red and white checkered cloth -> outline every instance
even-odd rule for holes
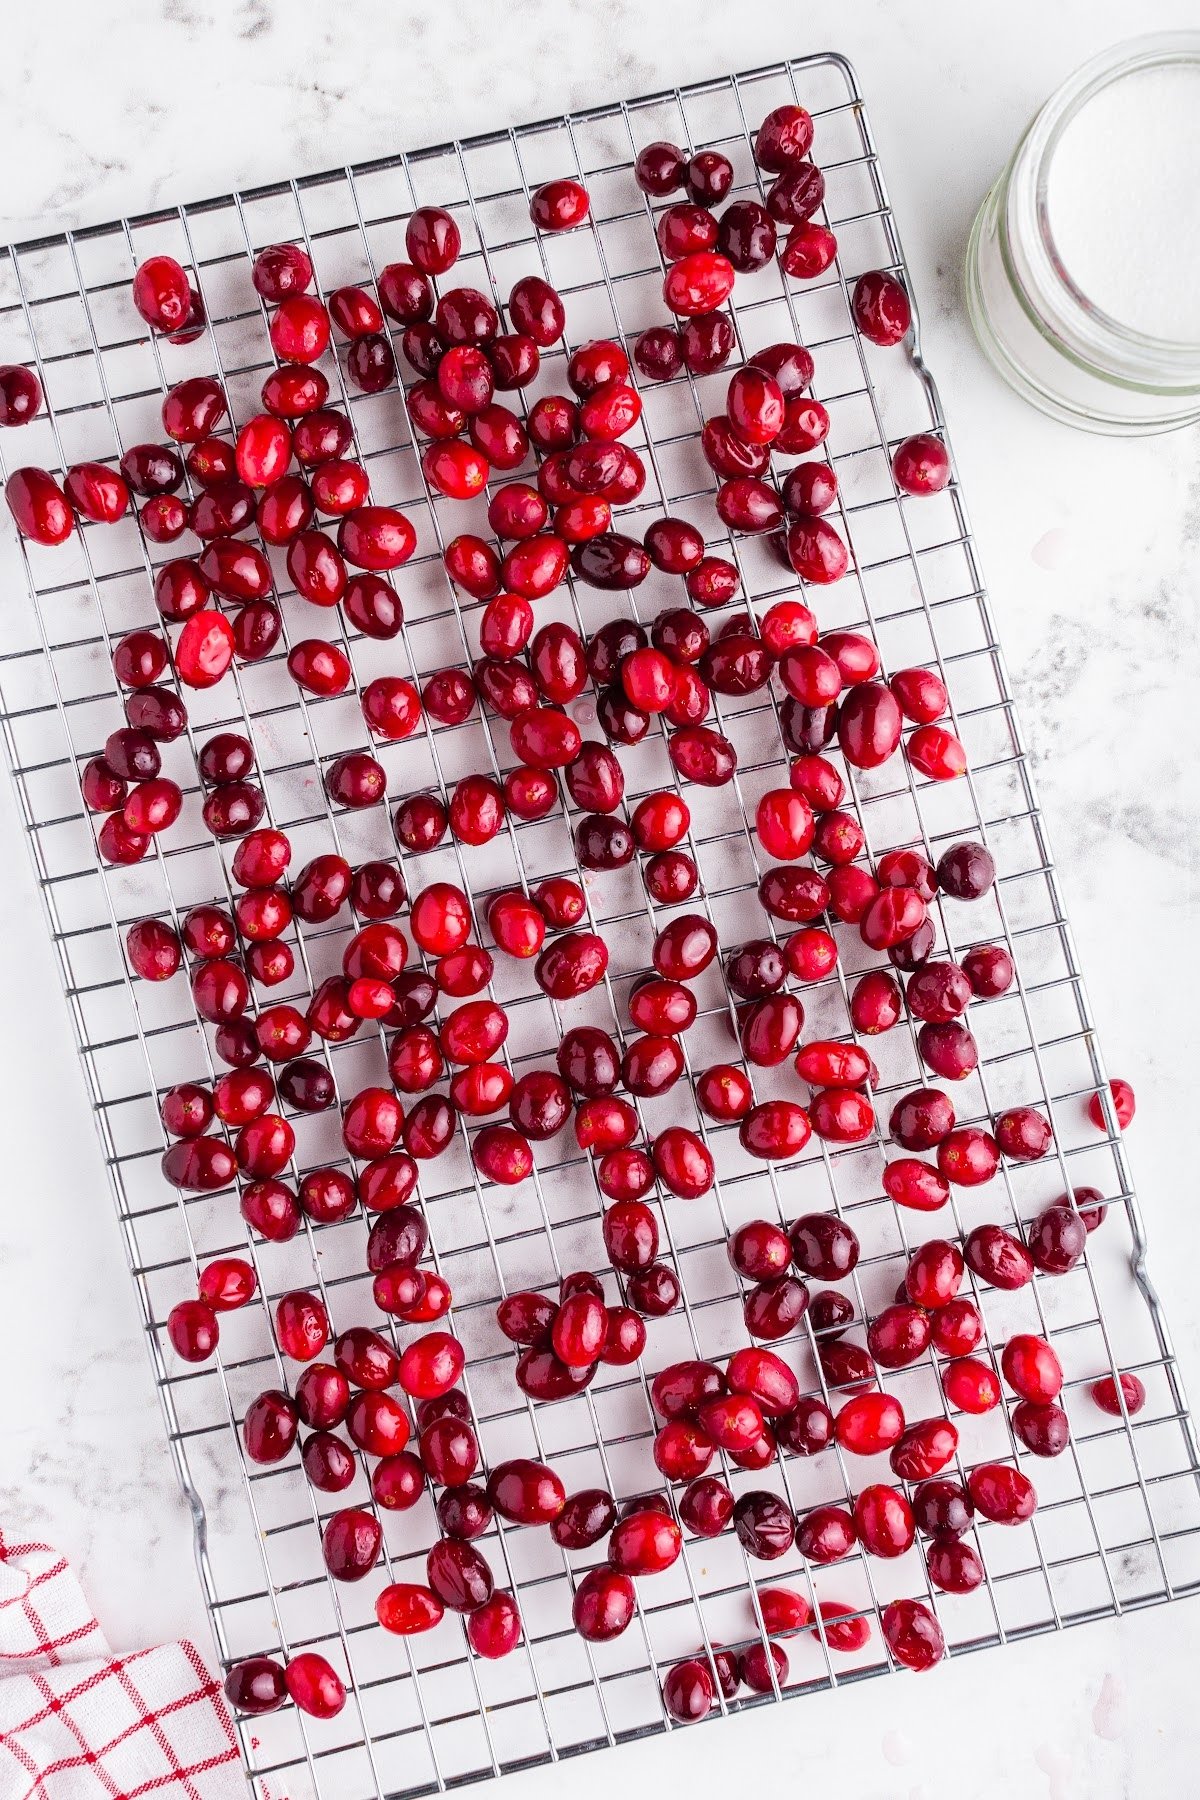
[[[182,1641],[114,1657],[65,1558],[46,1545],[8,1542],[0,1533],[0,1795],[5,1800],[136,1800],[153,1795],[163,1800],[246,1800],[248,1790],[230,1715],[221,1687],[193,1643]]]

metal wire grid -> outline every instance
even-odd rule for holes
[[[1165,1599],[1200,1585],[1198,1452],[1164,1320],[1144,1270],[1144,1235],[1116,1123],[1099,1139],[1082,1118],[1104,1075],[956,479],[938,499],[903,500],[890,481],[889,448],[915,429],[945,430],[939,400],[918,354],[874,353],[850,329],[847,286],[863,268],[904,266],[864,108],[848,64],[823,56],[12,249],[0,262],[0,358],[37,366],[51,411],[19,436],[20,460],[58,468],[157,435],[161,393],[184,375],[216,370],[238,422],[251,414],[270,353],[248,253],[283,237],[306,245],[323,293],[402,254],[404,218],[417,203],[452,207],[465,253],[446,283],[496,289],[540,268],[565,296],[571,344],[661,319],[653,213],[628,174],[633,152],[655,136],[727,151],[736,166],[735,196],[759,192],[749,133],[771,106],[798,97],[813,111],[840,261],[825,279],[797,288],[773,269],[739,281],[732,309],[743,349],[793,336],[813,349],[854,573],[812,598],[823,625],[869,628],[889,668],[929,662],[945,676],[972,774],[946,788],[917,782],[903,760],[851,779],[853,803],[874,848],[986,838],[1001,874],[988,902],[939,905],[939,938],[953,955],[978,942],[1007,941],[1020,974],[1012,994],[970,1009],[982,1062],[954,1097],[960,1121],[983,1120],[1018,1100],[1046,1107],[1057,1131],[1055,1157],[953,1198],[954,1231],[991,1218],[1020,1225],[1057,1194],[1091,1184],[1108,1196],[1107,1221],[1075,1272],[1012,1294],[976,1293],[994,1345],[1022,1327],[1047,1333],[1064,1363],[1074,1442],[1055,1462],[1033,1462],[1014,1444],[1003,1408],[963,1430],[963,1464],[1018,1454],[1042,1497],[1036,1520],[1016,1531],[979,1527],[987,1583],[970,1597],[932,1596],[952,1653]],[[485,1545],[498,1579],[520,1594],[526,1642],[496,1666],[469,1658],[457,1620],[404,1644],[374,1625],[376,1580],[341,1588],[325,1574],[316,1533],[336,1504],[371,1504],[364,1476],[336,1500],[313,1493],[295,1464],[248,1466],[235,1426],[255,1392],[287,1381],[265,1309],[290,1287],[317,1286],[337,1329],[373,1318],[361,1217],[249,1248],[260,1279],[257,1304],[223,1320],[219,1361],[184,1371],[162,1345],[166,1314],[212,1255],[247,1247],[232,1195],[176,1197],[161,1182],[158,1096],[176,1080],[213,1074],[212,1051],[180,977],[159,989],[129,982],[122,935],[133,919],[231,895],[227,859],[201,827],[193,751],[210,730],[237,724],[253,737],[270,818],[292,834],[296,861],[337,846],[352,860],[396,853],[385,810],[335,812],[320,777],[337,754],[367,745],[356,693],[373,675],[462,663],[476,646],[475,618],[443,580],[440,548],[475,519],[426,489],[398,394],[354,395],[328,359],[377,499],[402,505],[418,529],[418,555],[397,576],[407,622],[390,645],[345,633],[356,689],[346,700],[306,700],[285,675],[288,644],[342,625],[287,597],[280,653],[189,702],[189,733],[163,764],[186,788],[185,814],[143,866],[99,871],[77,772],[121,718],[108,652],[125,630],[154,621],[151,576],[179,547],[149,554],[134,526],[91,527],[56,552],[22,545],[30,605],[9,599],[0,669],[5,739],[82,1053],[222,1658],[322,1648],[350,1680],[346,1711],[323,1725],[289,1710],[242,1727],[247,1766],[298,1796],[415,1793],[665,1728],[659,1680],[675,1658],[761,1635],[757,1587],[785,1579],[872,1622],[867,1648],[845,1656],[818,1633],[791,1643],[790,1695],[887,1669],[877,1614],[892,1596],[929,1593],[922,1561],[751,1564],[729,1540],[693,1541],[674,1570],[640,1586],[637,1624],[614,1645],[586,1647],[569,1629],[571,1583],[598,1555],[565,1556],[541,1534],[496,1524]],[[909,1243],[951,1228],[942,1214],[917,1230],[881,1195],[882,1144],[838,1150],[816,1143],[785,1167],[751,1164],[732,1133],[695,1118],[682,1086],[642,1109],[648,1133],[682,1118],[703,1130],[717,1161],[719,1188],[700,1202],[653,1201],[685,1295],[677,1314],[651,1324],[644,1370],[605,1370],[578,1399],[534,1409],[522,1400],[493,1320],[498,1296],[591,1265],[607,1275],[588,1163],[556,1142],[538,1147],[536,1175],[515,1192],[479,1187],[463,1139],[421,1174],[434,1260],[454,1286],[453,1325],[469,1351],[467,1383],[486,1460],[530,1452],[553,1460],[570,1489],[601,1482],[622,1498],[655,1488],[646,1375],[679,1355],[724,1355],[746,1338],[725,1239],[742,1220],[832,1208],[852,1219],[864,1251],[849,1287],[862,1322],[890,1300]],[[761,871],[747,818],[785,765],[773,698],[759,694],[718,708],[740,760],[731,789],[687,792],[705,910],[727,945],[771,927],[750,899]],[[502,957],[491,988],[511,1019],[505,1057],[516,1072],[545,1061],[569,1023],[600,1022],[624,1040],[625,999],[667,914],[649,903],[636,868],[588,880],[590,920],[612,951],[604,988],[561,1009]],[[722,409],[724,375],[645,391],[646,491],[625,515],[639,533],[662,510],[695,519],[719,552],[736,556],[754,613],[797,586],[758,544],[723,540],[697,442],[700,419]],[[411,891],[446,877],[474,896],[574,869],[566,795],[562,813],[540,824],[512,822],[491,846],[401,857]],[[152,250],[175,253],[197,273],[211,324],[197,346],[165,349],[132,330],[131,271]],[[478,719],[382,750],[390,798],[512,763],[507,737]],[[736,1490],[780,1488],[796,1508],[845,1500],[876,1474],[833,1453],[754,1474],[726,1470]],[[527,221],[531,187],[564,172],[582,176],[594,203],[591,231],[537,241]],[[837,928],[842,966],[804,996],[808,1035],[848,1036],[847,982],[872,961],[853,932]],[[679,591],[655,576],[623,602],[569,584],[539,609],[590,630],[626,605],[647,621]],[[736,1057],[729,998],[716,967],[700,981],[688,1070]],[[419,1578],[435,1529],[428,1499],[410,1514],[383,1515],[386,1579]],[[338,966],[350,924],[295,933],[297,976],[269,999],[301,994]],[[1106,1420],[1087,1399],[1086,1382],[1118,1367],[1141,1374],[1149,1401],[1137,1419]],[[319,1047],[344,1096],[383,1074],[381,1035]],[[881,1075],[878,1115],[921,1076],[911,1031],[872,1042]],[[623,754],[628,802],[672,779],[660,734]],[[334,1123],[298,1117],[296,1171],[346,1159]],[[927,1360],[888,1377],[911,1419],[944,1408]],[[826,1392],[808,1325],[783,1346],[810,1392]],[[563,385],[560,353],[525,397]],[[788,1086],[756,1070],[759,1098]]]

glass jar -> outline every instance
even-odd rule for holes
[[[972,323],[985,353],[1008,382],[1043,411],[1068,424],[1115,435],[1151,434],[1200,420],[1200,31],[1147,36],[1115,47],[1081,68],[1041,107],[975,219],[967,252],[966,293]]]

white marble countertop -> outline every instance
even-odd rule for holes
[[[1135,17],[1121,0],[1010,0],[1004,8],[857,0],[821,15],[760,0],[526,0],[443,8],[418,0],[365,0],[342,10],[301,0],[126,0],[116,8],[62,0],[54,6],[9,9],[0,64],[0,239],[80,223],[803,52],[839,48],[857,64],[921,302],[927,355],[941,386],[1110,1068],[1133,1079],[1140,1101],[1130,1147],[1151,1235],[1152,1265],[1193,1392],[1200,1392],[1200,1300],[1193,1280],[1195,1166],[1184,1124],[1195,1102],[1187,1071],[1196,1047],[1199,789],[1194,779],[1195,714],[1200,686],[1200,443],[1195,432],[1125,443],[1075,434],[1037,416],[1000,386],[972,340],[959,289],[964,244],[973,213],[1035,104],[1079,61],[1130,31],[1195,24],[1195,0],[1148,0]],[[0,945],[4,1022],[0,1058],[6,1193],[0,1216],[0,1285],[9,1351],[0,1460],[0,1529],[53,1541],[73,1558],[113,1642],[122,1648],[184,1631],[208,1644],[185,1507],[176,1487],[106,1186],[8,783],[0,783]],[[656,1778],[757,1781],[789,1767],[809,1790],[860,1798],[1170,1795],[1193,1791],[1198,1732],[1192,1665],[1180,1652],[1200,1617],[1187,1603],[964,1660],[929,1681],[876,1684],[572,1765],[573,1790],[590,1796],[617,1776],[648,1792]],[[511,1777],[506,1794],[549,1795],[557,1774]]]

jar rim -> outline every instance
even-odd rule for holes
[[[1077,286],[1062,261],[1050,222],[1047,196],[1052,160],[1065,132],[1086,105],[1113,83],[1153,68],[1194,65],[1200,70],[1200,30],[1151,34],[1117,44],[1083,65],[1045,102],[1017,147],[1009,167],[1003,220],[1007,262],[1035,322],[1042,329],[1047,318],[1069,355],[1109,377],[1141,385],[1191,388],[1200,383],[1200,341],[1163,338],[1138,330],[1109,315]]]

